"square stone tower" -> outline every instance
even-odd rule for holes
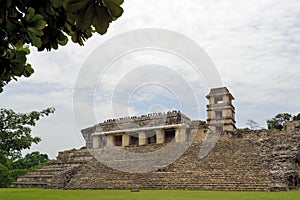
[[[235,124],[236,123],[235,118],[235,109],[231,101],[235,99],[226,87],[222,87],[220,88],[215,88],[211,89],[209,94],[205,97],[209,100],[209,104],[207,106],[207,122],[212,130],[218,132],[228,131],[232,131],[236,129]]]

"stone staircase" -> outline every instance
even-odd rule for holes
[[[16,182],[12,183],[11,187],[16,188],[48,188],[57,176],[60,176],[87,163],[92,157],[86,149],[83,148],[79,150],[71,150],[63,152],[60,152],[56,160],[50,162],[45,164],[43,168],[30,171],[23,176],[19,177]]]
[[[145,153],[144,161],[138,158],[129,154],[124,156],[119,151],[114,148],[108,148],[100,149],[95,152],[90,152],[84,148],[79,150],[72,150],[59,153],[57,160],[51,162],[45,165],[43,169],[34,170],[28,173],[24,176],[18,178],[17,182],[13,183],[11,187],[32,187],[66,189],[150,189],[154,190],[169,189],[192,190],[223,190],[246,191],[279,191],[299,188],[300,160],[300,134],[293,135],[276,135],[264,138],[259,137],[233,138],[221,137],[211,152],[205,158],[199,159],[199,151],[203,144],[199,141],[191,144],[185,143],[171,143],[171,148],[173,153],[185,149],[184,153],[177,159],[169,165],[166,165],[165,159],[173,156],[166,150],[166,144],[155,144],[143,146],[129,147],[124,148],[125,152],[134,153]],[[121,171],[107,166],[108,165],[118,167],[130,171],[130,168],[147,171],[143,173],[134,173]],[[102,155],[101,162],[94,158],[91,154],[98,156]],[[152,155],[147,153],[161,150],[159,154]],[[148,162],[157,164],[151,167]]]
[[[261,162],[259,153],[251,141],[243,139],[236,139],[232,140],[223,140],[219,141],[211,153],[203,159],[198,158],[198,153],[202,143],[193,143],[181,157],[169,166],[161,168],[156,171],[147,173],[126,173],[110,168],[95,160],[90,162],[83,168],[78,171],[78,172],[66,186],[65,189],[157,189],[173,189],[196,190],[247,190],[268,191],[271,183],[269,175],[269,168],[266,164]],[[141,151],[137,147],[135,151]]]

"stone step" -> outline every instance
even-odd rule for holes
[[[49,183],[43,182],[13,182],[11,185],[12,188],[47,188],[47,184]]]
[[[76,167],[86,163],[87,162],[65,162],[67,163],[60,162],[56,162],[54,163],[55,162],[44,165],[44,169],[50,169],[65,168]]]
[[[61,168],[45,168],[47,169],[41,168],[43,169],[39,169],[27,172],[27,175],[55,175],[61,172],[62,171],[64,170]]]
[[[50,180],[53,176],[54,175],[25,175],[20,177],[16,180],[19,182],[49,182]]]

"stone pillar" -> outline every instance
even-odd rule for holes
[[[210,119],[212,118],[212,111],[207,111],[207,118]]]
[[[139,134],[139,145],[146,145],[147,143],[147,138],[145,132],[146,131],[140,131]]]
[[[126,134],[123,134],[122,137],[122,146],[129,146],[130,144],[130,136]]]
[[[186,127],[178,127],[177,129],[176,127],[175,134],[175,142],[185,142],[186,138]]]
[[[165,141],[165,135],[163,130],[161,129],[157,130],[156,131],[156,138],[157,144],[161,144],[165,143],[164,139]]]
[[[100,139],[98,135],[94,135],[92,136],[93,142],[93,148],[96,149],[94,148],[99,148],[100,144],[99,143],[99,139]]]
[[[114,144],[114,140],[113,135],[107,135],[107,146],[113,146]]]
[[[223,98],[223,102],[227,104],[231,104],[231,100],[229,95],[224,95]]]
[[[210,98],[209,100],[209,104],[211,104],[211,105],[215,104],[215,99],[214,98]]]

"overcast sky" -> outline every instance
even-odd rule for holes
[[[34,66],[35,72],[33,76],[27,79],[23,78],[16,82],[11,82],[0,96],[1,107],[10,108],[20,112],[28,112],[32,110],[40,110],[47,107],[55,107],[56,111],[52,116],[41,119],[33,131],[33,135],[42,137],[42,142],[33,146],[31,150],[37,150],[49,154],[52,158],[56,156],[58,151],[80,147],[85,145],[79,129],[94,125],[95,121],[89,121],[88,113],[84,112],[86,105],[82,105],[82,115],[75,123],[73,108],[73,90],[80,70],[91,53],[100,45],[107,40],[124,32],[144,28],[162,28],[180,33],[188,37],[201,46],[215,64],[225,86],[229,88],[235,98],[236,118],[238,127],[245,127],[248,119],[252,119],[259,123],[262,127],[266,127],[266,119],[273,117],[276,113],[287,112],[294,114],[300,113],[300,55],[300,0],[254,0],[250,1],[232,0],[190,0],[186,1],[178,0],[169,1],[163,0],[125,0],[123,7],[125,12],[122,17],[111,25],[106,35],[102,36],[96,35],[85,43],[84,47],[71,43],[57,51],[45,52],[38,52],[33,49],[28,61]],[[95,88],[94,105],[97,122],[118,116],[124,113],[115,113],[109,104],[111,95],[117,90],[114,107],[118,111],[124,109],[117,100],[123,98],[128,104],[126,112],[130,115],[135,115],[162,110],[177,109],[182,109],[182,105],[189,105],[188,90],[182,90],[182,96],[177,92],[176,94],[161,85],[153,84],[146,87],[139,86],[138,82],[134,82],[136,76],[141,76],[140,72],[133,69],[132,73],[122,71],[122,65],[127,69],[126,60],[121,60],[112,67]],[[143,59],[143,64],[153,65],[153,69],[162,63],[166,66],[170,67],[174,66],[184,79],[189,79],[194,87],[198,88],[197,97],[199,112],[193,112],[194,108],[184,109],[186,115],[192,118],[205,120],[206,115],[205,110],[207,89],[202,80],[196,78],[177,62],[175,58],[170,58],[162,53],[158,55],[154,52],[138,54],[129,55],[137,59],[134,63],[139,63],[138,59]],[[178,82],[170,81],[171,85],[180,89],[180,78]],[[167,59],[161,61],[155,60],[150,56],[160,56]],[[161,80],[165,77],[160,74],[155,77]],[[173,76],[170,71],[169,77]]]

